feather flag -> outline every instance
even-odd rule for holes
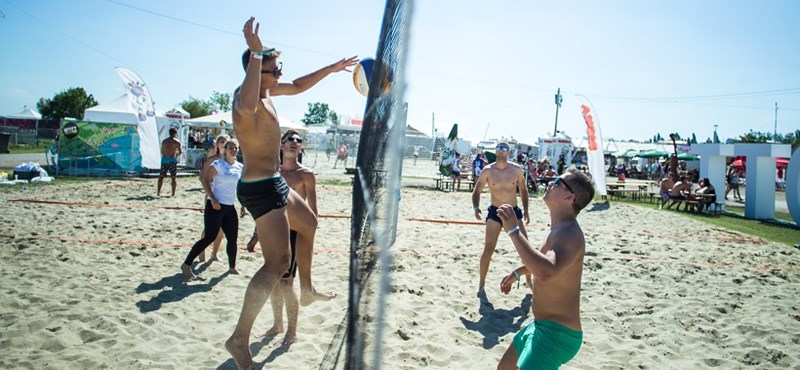
[[[135,72],[127,68],[121,67],[117,67],[115,70],[123,81],[130,103],[132,110],[137,117],[139,140],[139,148],[142,159],[142,167],[153,169],[159,169],[161,164],[161,158],[160,145],[153,101],[147,86],[139,75]]]
[[[602,136],[596,114],[591,104],[586,97],[579,96],[581,103],[581,113],[586,124],[587,136],[587,152],[588,168],[594,182],[595,190],[598,195],[606,196],[606,180],[605,165]]]
[[[458,125],[454,124],[448,136],[448,138],[443,149],[440,165],[440,174],[447,176],[452,176],[452,164],[455,159],[456,148],[457,148]]]

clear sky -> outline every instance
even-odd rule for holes
[[[576,139],[586,135],[575,94],[582,94],[591,100],[605,138],[646,140],[658,133],[678,132],[684,136],[696,133],[699,141],[712,136],[715,123],[722,139],[753,131],[773,132],[777,102],[778,133],[788,133],[800,128],[800,0],[749,1],[737,0],[612,1],[420,0],[415,3],[407,68],[409,124],[431,134],[433,116],[438,135],[446,134],[453,123],[459,123],[461,137],[472,139],[511,137],[530,143],[554,130],[555,107],[553,94],[561,87],[563,99],[558,128]],[[76,1],[0,0],[0,115],[12,114],[70,87],[83,87],[103,104],[125,93],[113,67],[122,65],[138,72],[149,86],[158,110],[168,110],[190,96],[207,99],[213,91],[232,92],[244,77],[239,58],[246,45],[241,34],[242,25],[251,14],[260,22],[262,41],[283,51],[284,80],[290,80],[347,56],[373,57],[377,46],[384,3],[380,0],[209,1],[205,0],[178,1],[88,0]],[[362,116],[366,99],[356,92],[350,74],[342,73],[330,76],[304,95],[274,99],[280,115],[299,122],[311,101],[328,103],[339,115]]]

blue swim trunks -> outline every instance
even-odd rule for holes
[[[497,213],[498,208],[494,206],[489,206],[487,210],[486,222],[490,219],[494,220],[502,225],[502,222]],[[522,219],[523,217],[522,210],[518,207],[514,207],[514,211],[518,220]]]
[[[541,369],[556,369],[573,358],[577,354],[582,343],[583,336],[581,331],[576,331],[554,321],[546,320],[536,320],[516,334],[513,340],[513,344],[518,356],[517,366],[522,370]]]

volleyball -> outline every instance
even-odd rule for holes
[[[353,81],[356,89],[362,96],[368,96],[370,80],[373,70],[377,64],[375,60],[371,58],[365,58],[360,60],[353,70]],[[387,92],[391,89],[392,73],[386,67],[382,71],[386,77],[383,82],[385,85],[385,91]]]

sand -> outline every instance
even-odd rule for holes
[[[0,314],[0,368],[74,369],[111,369],[236,368],[222,345],[235,327],[247,283],[261,264],[261,255],[240,250],[237,263],[242,275],[228,275],[224,252],[219,253],[223,261],[197,266],[202,280],[185,284],[177,269],[202,230],[200,185],[194,178],[182,178],[176,198],[156,197],[154,179],[102,180],[64,186],[0,188],[0,285],[3,295]],[[675,212],[617,204],[597,204],[579,216],[587,240],[582,299],[584,346],[566,369],[597,369],[800,368],[800,250],[681,217]],[[382,364],[384,369],[494,369],[517,329],[531,321],[529,291],[522,287],[505,296],[498,291],[500,278],[519,263],[511,242],[502,235],[487,278],[488,302],[477,299],[478,259],[483,248],[483,226],[475,225],[468,192],[446,193],[424,188],[434,184],[432,162],[420,160],[416,167],[406,162],[407,185],[403,190],[385,330]],[[281,337],[261,337],[273,323],[271,307],[266,305],[254,327],[251,348],[259,367],[274,369],[317,369],[327,354],[344,317],[347,304],[349,218],[328,217],[350,215],[350,187],[329,184],[333,178],[347,183],[350,179],[321,156],[312,162],[319,175],[320,220],[313,270],[317,290],[339,292],[337,299],[301,308],[297,343],[287,347],[280,345]],[[541,242],[549,229],[546,207],[538,197],[531,200],[529,233],[535,242]],[[241,220],[238,244],[243,248],[254,226],[250,217]],[[48,204],[11,201],[15,199],[43,200],[81,204]],[[413,218],[464,222],[451,224],[409,220]]]

